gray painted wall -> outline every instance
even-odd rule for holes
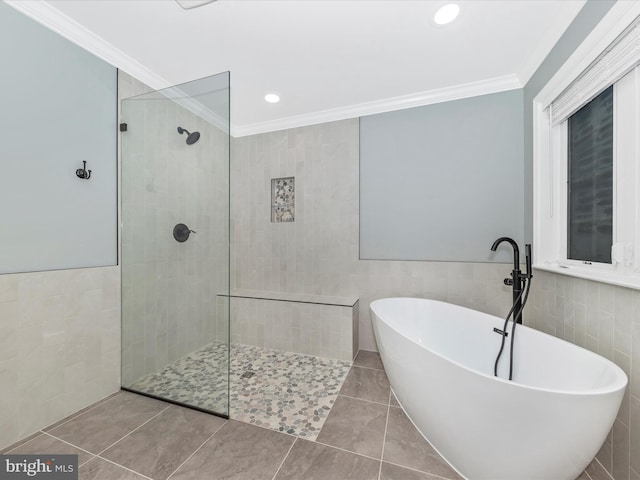
[[[0,80],[0,178],[0,273],[34,271],[112,265],[117,264],[117,202],[116,111],[117,101],[116,68],[4,4],[0,2],[0,57],[2,61]],[[84,159],[92,173],[90,180],[80,180],[74,175]]]
[[[495,239],[506,234],[523,245],[523,185],[522,89],[369,116],[361,118],[360,145],[360,259],[422,260],[482,262],[512,262],[511,252],[506,248],[494,253],[488,249]]]

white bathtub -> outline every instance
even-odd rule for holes
[[[599,450],[617,415],[627,382],[626,374],[610,361],[585,349],[522,325],[516,327],[513,382],[508,380],[509,338],[506,343],[499,370],[500,379],[493,376],[493,366],[502,336],[492,331],[494,327],[503,328],[504,319],[442,302],[411,298],[387,298],[372,302],[370,306],[374,330],[382,360],[393,390],[404,411],[422,434],[459,474],[470,480],[573,480],[580,475]]]

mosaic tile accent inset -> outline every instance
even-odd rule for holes
[[[271,180],[271,222],[293,222],[295,219],[295,177],[286,177],[284,178],[276,178]]]
[[[230,394],[230,418],[240,421],[313,440],[317,437],[334,403],[351,366],[350,362],[322,358],[308,355],[266,349],[247,345],[231,344]],[[227,344],[214,342],[155,373],[147,376],[132,385],[132,389],[209,409],[218,412],[226,412],[226,374]]]

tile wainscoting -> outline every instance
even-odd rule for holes
[[[612,431],[597,456],[599,462],[615,480],[640,480],[640,291],[543,271],[535,270],[533,279],[530,302],[526,308],[525,323],[547,333],[588,349],[613,361],[625,371],[629,378],[629,384]]]
[[[120,269],[116,266],[94,268],[0,275],[0,393],[0,449],[119,390],[120,386]]]

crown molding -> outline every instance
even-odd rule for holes
[[[380,100],[320,111],[308,114],[292,116],[268,121],[242,125],[233,126],[231,132],[234,137],[239,137],[306,126],[340,120],[428,105],[517,89],[524,87],[515,74],[485,80],[464,84]]]
[[[170,83],[150,70],[139,62],[123,52],[119,49],[63,13],[44,0],[35,1],[31,0],[4,0],[6,4],[86,50],[112,65],[123,70],[132,76],[156,90],[168,87]]]
[[[522,83],[516,74],[501,77],[385,99],[272,120],[242,125],[231,125],[231,136],[239,137],[317,124],[444,102],[522,88]],[[61,12],[44,0],[4,0],[8,5],[114,66],[122,70],[155,90],[159,90],[172,86],[167,80],[161,77],[104,39]],[[215,124],[221,126],[227,123],[196,104],[191,103],[187,108],[204,116]]]

